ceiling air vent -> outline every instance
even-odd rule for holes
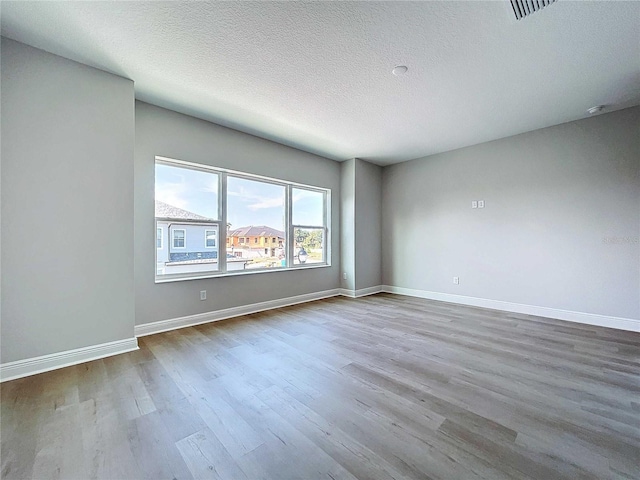
[[[515,16],[518,20],[535,12],[542,9],[547,6],[551,4],[556,2],[556,0],[510,0]]]

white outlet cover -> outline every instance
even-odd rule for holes
[[[453,277],[453,283],[457,285],[458,283],[459,285],[459,277]]]
[[[207,294],[206,290],[202,290],[204,291],[200,291],[200,300],[206,300],[206,292]]]
[[[478,201],[478,208],[484,208],[485,206],[485,202],[481,200],[482,201]]]
[[[472,203],[472,208],[478,208],[478,203],[479,202],[475,201],[470,202]]]

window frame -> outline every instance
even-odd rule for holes
[[[162,227],[157,227],[157,222],[156,224],[156,250],[162,250],[164,247],[164,236]],[[160,240],[160,245],[158,245],[158,240]],[[160,235],[157,234],[160,233]]]
[[[308,188],[299,186],[291,186],[290,191],[289,198],[293,199],[293,189],[309,191],[323,193],[323,218],[324,226],[317,226],[297,224],[293,224],[293,201],[290,206],[291,210],[289,215],[290,221],[290,234],[287,240],[290,247],[291,265],[295,268],[300,268],[308,265],[307,263],[294,265],[295,253],[295,229],[306,229],[323,230],[323,240],[324,244],[322,249],[323,257],[321,264],[325,264],[327,261],[328,242],[327,241],[329,230],[327,226],[328,218],[328,192],[312,188]]]
[[[216,174],[218,178],[218,220],[210,222],[218,226],[217,247],[206,247],[218,249],[218,266],[217,270],[202,272],[185,273],[158,275],[156,270],[155,283],[162,283],[187,280],[277,272],[305,269],[331,267],[331,189],[320,187],[217,167],[160,156],[155,156],[154,168],[158,164],[190,169]],[[229,176],[238,178],[281,186],[285,188],[284,221],[284,234],[286,265],[281,267],[272,267],[227,271],[227,244],[230,238],[227,234],[227,181]],[[293,188],[323,193],[323,216],[324,226],[301,226],[292,224],[292,192]],[[294,264],[295,245],[293,240],[295,228],[306,228],[323,229],[324,236],[323,255],[323,261],[309,264]],[[173,247],[180,249],[187,248],[186,230],[185,228],[184,247]],[[156,266],[159,249],[156,248]],[[170,240],[173,246],[173,233]],[[157,218],[154,223],[157,228]]]

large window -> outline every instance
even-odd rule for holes
[[[169,249],[161,249],[162,237],[156,239],[156,280],[161,281],[219,275],[243,272],[257,272],[328,265],[330,244],[329,235],[330,190],[325,189],[169,159],[156,157],[156,228],[159,235],[168,235]]]

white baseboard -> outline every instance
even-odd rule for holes
[[[382,285],[357,290],[341,289],[334,289],[257,303],[210,312],[149,323],[135,326],[135,336],[138,337],[259,312],[341,295],[352,298],[356,298],[383,292],[397,294],[509,312],[539,316],[590,325],[640,332],[640,320],[580,312],[458,295],[412,289],[387,285]],[[132,338],[6,363],[0,365],[0,382],[7,381],[132,351],[138,349],[137,338]]]
[[[0,365],[0,382],[16,379],[82,363],[136,350],[139,348],[136,337],[127,339],[50,354],[6,363]]]
[[[580,312],[537,306],[466,296],[412,289],[387,285],[382,285],[382,291],[386,292],[446,302],[517,313],[539,316],[573,322],[636,332],[640,332],[640,320]]]
[[[262,302],[193,315],[138,325],[135,326],[135,333],[136,337],[144,336],[163,332],[180,328],[202,324],[259,312],[336,296],[341,294],[340,289],[329,290]]]
[[[376,286],[369,287],[357,290],[344,289],[340,289],[340,295],[352,298],[357,298],[378,293],[383,292],[381,284]]]

